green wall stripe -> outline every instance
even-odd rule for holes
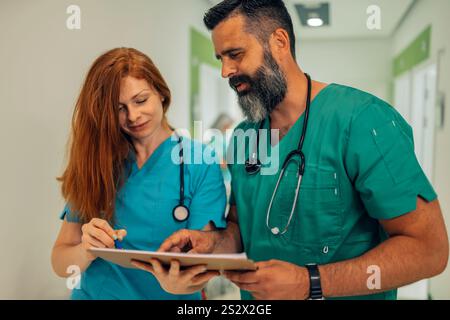
[[[393,68],[393,73],[395,78],[407,71],[424,61],[430,57],[431,41],[431,33],[432,29],[431,24],[400,54],[394,59]]]
[[[190,43],[191,47],[190,58],[190,115],[191,119],[190,123],[191,133],[193,133],[193,125],[195,120],[200,120],[200,115],[196,114],[195,106],[199,95],[200,87],[200,64],[207,64],[220,70],[221,66],[220,62],[216,59],[213,45],[210,39],[206,36],[192,27],[190,30]]]

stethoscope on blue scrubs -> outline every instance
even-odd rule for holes
[[[287,156],[282,166],[280,174],[275,188],[272,195],[266,214],[266,225],[273,235],[282,235],[287,231],[292,219],[296,206],[300,188],[301,182],[305,169],[305,157],[302,150],[307,130],[311,100],[311,79],[309,75],[305,73],[308,83],[306,107],[304,117],[302,133],[297,149],[290,152]],[[299,156],[301,161],[297,173],[298,179],[293,204],[287,224],[281,232],[279,227],[270,227],[269,222],[273,202],[275,197],[281,180],[287,167],[287,166],[294,156]],[[258,158],[259,148],[259,130],[261,130],[264,124],[264,119],[260,125],[257,135],[257,143],[256,152],[252,153],[251,157],[246,161],[245,166],[246,172],[250,175],[254,175],[260,172],[262,164]]]
[[[179,222],[183,222],[187,220],[189,218],[190,214],[189,208],[184,204],[185,197],[184,186],[184,161],[183,157],[184,151],[183,153],[182,137],[178,135],[178,142],[180,149],[179,153],[180,161],[180,195],[179,204],[173,209],[172,214],[175,221]]]

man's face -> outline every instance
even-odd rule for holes
[[[229,85],[237,92],[239,103],[247,119],[252,122],[259,122],[265,119],[276,107],[284,98],[287,90],[287,85],[285,77],[279,66],[272,56],[268,47],[264,49],[255,36],[245,31],[245,21],[243,17],[239,15],[221,22],[212,32],[212,37],[216,52],[216,57],[222,61],[222,76],[229,79]]]

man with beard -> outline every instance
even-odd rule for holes
[[[298,66],[295,59],[295,38],[290,17],[282,0],[225,0],[209,10],[203,21],[211,31],[217,57],[222,63],[222,75],[237,93],[240,105],[247,118],[234,132],[263,129],[279,130],[279,145],[280,167],[276,175],[263,175],[261,168],[268,164],[262,153],[263,148],[268,149],[267,157],[276,142],[268,138],[266,145],[231,144],[230,171],[233,178],[227,229],[207,232],[182,230],[169,237],[161,246],[159,250],[191,250],[200,253],[245,251],[249,257],[257,262],[257,270],[249,272],[227,272],[226,276],[242,289],[242,298],[271,299],[343,298],[362,299],[395,299],[397,287],[439,274],[445,269],[448,258],[448,238],[437,196],[417,161],[414,152],[412,130],[397,112],[385,102],[367,93],[337,84],[328,85],[313,81]],[[247,163],[234,163],[236,156],[244,153]],[[261,130],[260,136],[268,134]]]

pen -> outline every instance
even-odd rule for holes
[[[118,249],[123,249],[121,242],[118,238],[117,235],[114,234],[113,237],[115,245],[115,248]]]

